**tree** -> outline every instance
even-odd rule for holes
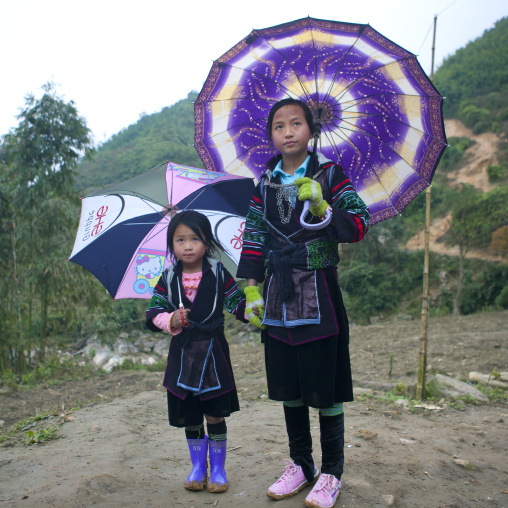
[[[22,359],[25,331],[21,326],[21,321],[31,338],[36,320],[40,342],[40,351],[43,351],[45,338],[48,332],[48,310],[52,302],[60,301],[60,307],[65,304],[69,284],[72,277],[64,262],[71,247],[75,227],[77,196],[75,190],[75,171],[78,160],[84,155],[90,154],[92,149],[91,134],[84,119],[79,116],[73,101],[65,102],[63,98],[58,96],[53,82],[42,86],[43,96],[38,100],[32,95],[27,95],[25,106],[18,116],[19,125],[5,136],[0,152],[0,161],[3,169],[0,184],[3,199],[1,211],[2,225],[2,241],[10,237],[11,250],[8,254],[11,280],[7,286],[9,293],[8,301],[15,302],[9,307],[24,317],[20,320],[16,348],[18,359]]]
[[[449,233],[448,243],[459,246],[459,274],[456,294],[454,300],[454,307],[453,312],[458,315],[460,312],[460,300],[464,283],[464,261],[469,248],[474,242],[482,225],[482,221],[483,217],[476,212],[481,201],[481,193],[477,191],[471,186],[467,185],[463,185],[456,200],[452,204],[452,221]]]

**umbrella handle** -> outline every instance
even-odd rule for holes
[[[317,223],[308,223],[304,220],[306,216],[309,211],[310,205],[310,201],[306,200],[304,203],[304,207],[300,217],[300,222],[303,228],[310,230],[319,230],[327,226],[330,222],[332,218],[332,213],[327,208],[326,213],[326,217],[321,222]]]

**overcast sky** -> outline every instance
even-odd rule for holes
[[[406,49],[418,55],[420,63],[429,75],[431,70],[432,27],[434,15],[438,15],[436,45],[435,70],[442,63],[443,59],[479,36],[501,18],[508,15],[508,0],[358,0],[354,1],[332,0],[303,1],[257,0],[251,2],[238,0],[147,0],[143,2],[127,0],[0,0],[0,136],[18,124],[16,118],[28,92],[40,97],[42,85],[52,79],[58,86],[58,92],[67,100],[73,100],[92,131],[97,142],[103,142],[117,132],[138,120],[142,113],[154,113],[186,97],[190,91],[201,89],[212,63],[253,29],[265,28],[308,16],[338,21],[369,24],[381,33]]]

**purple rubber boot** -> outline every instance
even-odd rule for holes
[[[189,448],[192,465],[192,470],[185,483],[184,487],[189,490],[195,491],[199,491],[204,489],[206,483],[207,469],[208,438],[205,435],[204,439],[189,439],[187,440]]]
[[[227,440],[221,441],[215,441],[209,440],[210,472],[210,478],[207,487],[208,492],[216,493],[225,492],[228,488],[226,473],[225,469],[226,451]]]

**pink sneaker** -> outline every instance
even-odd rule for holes
[[[338,480],[334,475],[326,474],[321,474],[319,480],[308,495],[304,502],[307,507],[312,508],[332,508],[339,496],[341,491],[341,484],[342,480]]]
[[[284,461],[286,465],[280,478],[274,484],[270,486],[267,492],[267,496],[273,499],[279,500],[288,498],[296,494],[308,485],[315,483],[315,482],[319,476],[319,471],[315,465],[314,468],[314,479],[310,482],[307,481],[300,465],[299,467],[289,459],[285,459]]]

